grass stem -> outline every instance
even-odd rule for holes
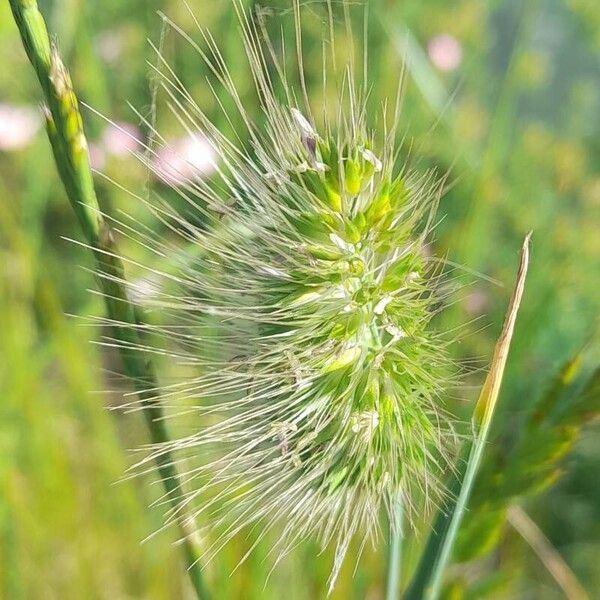
[[[67,71],[56,49],[50,41],[45,21],[38,8],[36,0],[10,0],[10,4],[24,47],[41,85],[46,105],[45,109],[46,125],[57,168],[71,205],[79,221],[88,245],[92,250],[96,259],[100,276],[98,280],[105,299],[108,316],[114,322],[113,331],[120,344],[120,352],[125,372],[131,381],[145,409],[144,414],[152,443],[163,446],[170,442],[160,401],[156,396],[157,380],[151,361],[138,350],[141,345],[138,328],[140,324],[139,317],[127,297],[123,268],[111,229],[100,211],[93,182],[86,139],[76,97]],[[157,467],[183,538],[185,560],[193,587],[199,600],[206,600],[209,596],[201,571],[199,541],[192,525],[193,521],[182,508],[183,491],[173,458],[169,452],[163,450],[156,456]]]
[[[390,531],[389,552],[387,569],[386,600],[398,600],[400,591],[401,555],[403,536],[404,538],[403,523],[403,507],[401,498],[398,498],[397,503],[395,508],[394,519],[390,524]]]
[[[508,509],[508,522],[523,538],[527,542],[555,580],[568,600],[590,600],[589,596],[580,583],[572,570],[559,553],[552,545],[537,525],[521,507],[514,505]]]
[[[530,233],[523,242],[519,267],[515,284],[500,336],[497,341],[491,363],[490,370],[480,393],[472,418],[473,437],[464,446],[449,488],[451,501],[438,512],[433,528],[406,596],[404,600],[438,600],[442,591],[443,577],[473,487],[486,444],[501,385],[517,315],[524,289],[529,259],[529,245]]]

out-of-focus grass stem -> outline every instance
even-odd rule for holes
[[[51,44],[46,25],[35,0],[10,0],[10,5],[27,54],[40,82],[46,104],[45,113],[47,130],[58,170],[72,207],[80,223],[87,243],[94,253],[100,274],[99,281],[106,303],[108,315],[113,322],[114,335],[121,343],[120,352],[126,374],[131,380],[145,409],[144,413],[152,442],[164,446],[169,440],[160,403],[156,397],[157,381],[153,366],[149,359],[136,349],[141,345],[137,328],[139,321],[135,309],[128,299],[124,283],[124,269],[110,228],[99,210],[90,167],[87,145],[77,101],[69,75],[55,47]],[[156,459],[158,470],[183,537],[185,557],[190,577],[198,598],[207,599],[208,595],[201,571],[199,541],[191,525],[192,521],[181,508],[183,493],[172,456],[163,450]]]
[[[508,521],[515,530],[524,538],[558,584],[568,600],[590,600],[589,596],[583,588],[574,573],[536,524],[521,507],[514,505],[508,509]]]

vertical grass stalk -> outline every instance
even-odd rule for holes
[[[519,307],[524,289],[529,257],[529,245],[530,233],[523,242],[520,263],[515,284],[501,333],[495,347],[490,369],[481,391],[472,418],[473,437],[464,447],[458,464],[457,471],[449,487],[453,505],[443,507],[438,515],[405,600],[437,600],[440,596],[444,574],[459,527],[465,512],[487,440],[500,389],[511,340]]]
[[[387,570],[386,593],[386,600],[396,600],[399,598],[402,551],[402,543],[404,534],[403,527],[403,507],[401,498],[399,497],[395,508],[394,519],[390,524],[389,552]]]
[[[138,350],[141,344],[137,327],[140,323],[135,310],[128,300],[124,283],[124,269],[110,227],[103,218],[97,202],[89,161],[88,150],[77,99],[68,73],[56,49],[50,41],[46,25],[35,0],[10,0],[11,9],[29,59],[35,70],[43,91],[47,129],[58,171],[72,207],[80,223],[87,243],[93,252],[98,266],[100,287],[106,302],[107,313],[112,321],[114,334],[120,343],[120,352],[125,372],[131,380],[144,407],[144,412],[152,443],[163,445],[170,440],[164,422],[162,409],[154,391],[159,388],[151,361]],[[170,454],[164,451],[156,459],[159,473],[183,537],[185,559],[192,584],[199,599],[204,600],[209,597],[201,572],[199,539],[192,527],[193,522],[182,509],[181,502],[183,495],[179,477]]]

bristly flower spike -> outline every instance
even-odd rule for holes
[[[336,119],[316,123],[309,106],[300,106],[259,20],[235,2],[252,74],[267,124],[262,129],[248,116],[213,37],[201,30],[207,50],[195,46],[233,100],[248,130],[251,150],[224,136],[200,109],[163,58],[157,72],[175,114],[190,134],[201,130],[215,152],[216,177],[198,177],[176,188],[190,208],[199,212],[201,226],[162,203],[150,203],[155,213],[188,243],[166,273],[155,272],[159,290],[137,302],[176,321],[156,330],[180,346],[173,354],[197,370],[194,378],[161,390],[162,398],[193,404],[204,425],[189,436],[167,446],[184,461],[199,457],[201,465],[187,472],[187,481],[198,527],[213,528],[204,555],[209,560],[238,532],[254,528],[260,541],[275,526],[284,530],[274,554],[277,561],[301,539],[316,535],[323,546],[337,548],[330,583],[334,583],[351,539],[376,537],[382,510],[391,514],[400,499],[410,517],[444,493],[439,477],[447,467],[453,436],[453,420],[444,410],[442,398],[450,383],[453,369],[447,353],[448,339],[431,328],[430,322],[443,299],[439,261],[429,258],[425,246],[442,186],[431,174],[419,175],[397,165],[394,122],[379,145],[367,125],[366,98],[356,89],[352,68],[342,73]],[[161,255],[172,251],[161,241],[144,234],[142,242]],[[301,27],[298,9],[296,16],[298,36]]]

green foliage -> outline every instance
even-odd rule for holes
[[[516,248],[525,231],[534,228],[534,258],[506,373],[503,395],[489,446],[491,472],[498,474],[498,456],[517,447],[519,417],[528,413],[549,377],[589,333],[598,313],[599,200],[598,91],[598,2],[584,0],[484,3],[473,0],[425,2],[369,1],[369,70],[374,83],[368,102],[377,110],[378,98],[394,96],[392,81],[411,45],[405,44],[405,27],[421,56],[407,73],[399,134],[404,158],[450,175],[433,243],[434,251],[508,286],[513,273]],[[145,478],[114,485],[133,458],[121,452],[146,442],[140,415],[103,411],[120,403],[120,392],[129,390],[111,375],[118,367],[117,356],[86,344],[107,335],[103,327],[85,328],[64,314],[102,316],[102,300],[84,290],[97,286],[87,270],[95,267],[85,251],[60,240],[77,230],[77,222],[60,186],[45,136],[38,134],[27,148],[0,151],[0,487],[0,597],[66,599],[184,598],[184,574],[171,547],[177,532],[161,533],[140,546],[140,540],[161,528],[162,508],[146,508],[162,494]],[[81,99],[114,119],[140,122],[127,106],[129,101],[147,117],[152,102],[146,60],[156,60],[145,41],[147,35],[158,43],[161,24],[154,11],[161,9],[191,32],[195,24],[180,0],[40,1]],[[589,591],[600,589],[600,485],[595,475],[600,457],[596,424],[592,421],[557,464],[549,448],[525,483],[538,484],[557,471],[566,473],[540,497],[529,497],[527,508]],[[323,597],[328,571],[313,545],[302,546],[273,573],[264,589],[267,548],[231,574],[253,540],[239,537],[207,574],[223,598],[310,600]],[[506,305],[508,289],[478,279],[446,317],[451,327],[478,318],[455,349],[458,361],[487,363]],[[0,104],[34,104],[39,90],[6,3],[0,3]],[[498,572],[515,597],[561,598],[525,545],[506,540],[483,570]],[[228,0],[194,0],[189,3],[202,24],[210,27],[232,67],[245,107],[260,119]],[[192,93],[226,133],[243,131],[239,121],[227,122],[208,90],[206,69],[183,41],[169,34],[164,43],[165,54]],[[383,598],[383,551],[366,547],[355,576],[353,559],[343,570],[332,598]],[[335,90],[321,91],[321,24],[327,12],[310,2],[312,16],[305,25],[306,76],[316,110],[323,96],[336,99]],[[102,207],[115,216],[122,208],[168,243],[170,228],[157,226],[130,196],[98,176],[94,179]],[[450,33],[462,43],[463,62],[456,71],[439,72],[427,58],[427,41],[441,33]],[[146,172],[132,157],[107,154],[103,172],[136,192],[145,188]],[[259,3],[268,10],[266,25],[277,38],[289,4],[283,1]],[[90,146],[103,151],[104,123],[82,108]],[[468,566],[454,565],[470,598],[486,597],[477,586],[491,586],[488,576],[474,584]],[[493,521],[494,510],[478,512],[474,506],[464,521],[478,554],[485,541],[467,517]],[[165,110],[157,116],[161,129],[176,139],[182,128]],[[186,369],[157,357],[161,377],[177,380]],[[135,258],[145,258],[144,249],[117,233],[122,250]],[[466,379],[477,390],[484,377],[475,372]],[[415,556],[403,551],[405,573],[414,565]],[[289,49],[294,47],[293,30],[282,28]],[[581,399],[575,422],[588,422]],[[130,264],[127,275],[134,280],[145,274]],[[361,38],[362,22],[354,17],[354,33]],[[471,412],[462,399],[449,407]],[[503,598],[501,585],[487,595]],[[162,186],[158,191],[170,202],[172,194]],[[88,392],[110,388],[118,394]],[[335,18],[344,18],[335,2]]]

